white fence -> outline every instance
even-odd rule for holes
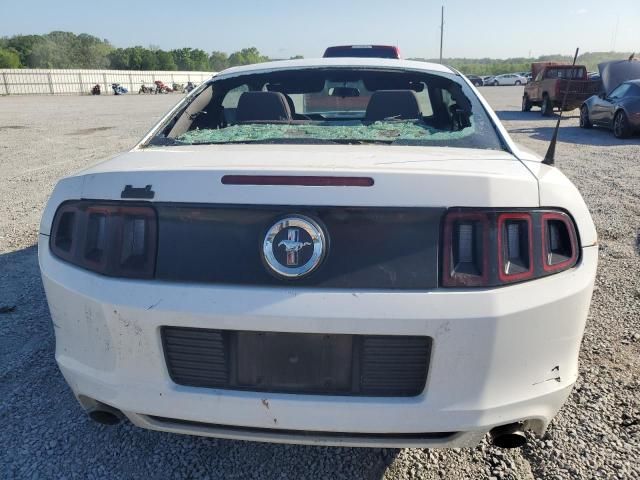
[[[30,95],[41,94],[58,95],[89,94],[93,86],[97,84],[101,86],[102,94],[113,94],[111,84],[118,83],[127,88],[132,93],[137,93],[143,83],[147,85],[153,85],[154,81],[159,80],[171,87],[173,83],[186,85],[188,81],[198,84],[212,77],[212,72],[162,71],[95,70],[55,69],[0,69],[0,95]]]

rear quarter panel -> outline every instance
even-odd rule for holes
[[[53,222],[53,218],[58,207],[61,203],[69,199],[79,199],[82,193],[84,182],[84,177],[78,176],[71,176],[63,179],[57,183],[52,194],[49,198],[41,219],[39,231],[41,234],[50,235],[51,227]]]
[[[633,129],[637,131],[640,130],[640,97],[636,97],[631,99],[627,100],[623,103],[623,107],[630,123]]]
[[[545,165],[541,163],[532,161],[523,161],[526,165],[538,179],[540,200],[540,207],[560,208],[567,211],[573,218],[577,226],[581,247],[587,247],[597,245],[597,233],[593,221],[586,204],[577,188],[571,182],[559,169]]]

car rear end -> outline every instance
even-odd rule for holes
[[[82,406],[97,419],[113,420],[121,414],[142,427],[172,432],[265,441],[335,445],[443,447],[473,446],[487,433],[528,428],[541,434],[567,397],[577,376],[577,358],[595,275],[597,251],[594,227],[578,192],[557,170],[534,163],[526,164],[507,150],[365,144],[218,144],[140,148],[58,183],[42,219],[38,257],[56,334],[56,360]]]

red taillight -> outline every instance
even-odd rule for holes
[[[54,218],[50,241],[50,247],[53,253],[60,258],[76,265],[101,274],[118,277],[141,278],[152,278],[154,274],[157,245],[157,221],[155,209],[146,205],[117,203],[104,203],[88,201],[76,201],[63,204],[58,210]]]
[[[579,252],[576,231],[573,221],[567,214],[558,211],[536,210],[507,211],[496,209],[487,210],[458,208],[449,210],[444,220],[442,240],[442,285],[446,287],[478,287],[498,286],[538,278],[573,267],[577,262]]]

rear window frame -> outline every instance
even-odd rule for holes
[[[239,77],[277,73],[283,73],[295,71],[332,70],[373,71],[395,73],[412,73],[440,77],[455,82],[462,88],[463,94],[479,107],[488,123],[492,128],[492,134],[496,136],[498,148],[466,147],[458,147],[483,150],[487,149],[506,152],[515,155],[513,144],[499,126],[497,117],[491,112],[485,100],[474,92],[471,82],[455,69],[451,68],[451,73],[434,70],[404,66],[348,65],[305,65],[280,68],[257,68],[253,70],[244,69],[237,71],[222,72],[203,83],[183,100],[176,105],[144,138],[135,148],[142,148],[160,146],[183,146],[169,139],[165,142],[158,138],[158,134],[166,130],[169,125],[180,117],[196,97],[209,87],[215,87],[216,83]],[[443,145],[434,145],[424,144],[415,146],[424,147],[440,147]],[[228,145],[230,144],[218,143],[212,145]],[[255,142],[264,146],[265,143]],[[302,141],[299,145],[306,145]],[[207,145],[203,143],[194,145]]]

